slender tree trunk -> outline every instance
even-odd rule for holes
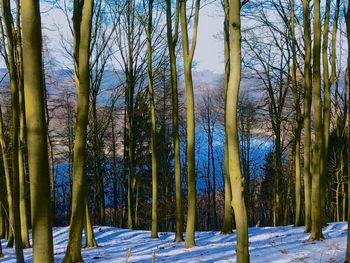
[[[100,225],[104,225],[105,223],[105,207],[104,184],[104,177],[102,173],[101,162],[101,151],[100,140],[99,135],[97,110],[96,106],[97,102],[97,93],[93,91],[92,100],[92,105],[93,133],[93,149],[95,160],[94,159],[95,176],[97,192],[97,196],[99,207],[99,221]]]
[[[84,247],[86,248],[95,247],[97,246],[97,243],[94,236],[93,227],[91,221],[91,217],[88,204],[87,198],[86,196],[85,204],[85,208],[84,225],[85,233],[86,243]]]
[[[73,20],[74,36],[74,63],[75,71],[77,110],[74,152],[72,196],[72,202],[70,227],[68,243],[66,252],[63,263],[83,262],[81,254],[81,243],[85,207],[86,189],[84,175],[86,157],[86,137],[88,120],[89,102],[90,71],[89,68],[89,53],[93,7],[93,0],[85,0],[82,2],[75,0],[74,3]]]
[[[55,165],[53,147],[53,143],[49,135],[48,136],[49,153],[49,166],[50,176],[51,194],[51,201],[52,213],[53,225],[55,224],[55,220],[56,212],[55,214],[56,209],[55,208],[56,200],[55,181]]]
[[[130,91],[130,89],[134,90],[133,89],[132,85],[127,85],[129,86],[127,89],[129,94],[128,97],[129,97],[127,105],[128,111],[128,126],[128,159],[129,169],[128,174],[127,195],[127,208],[128,226],[129,230],[134,228],[133,215],[132,217],[133,209],[132,205],[133,203],[133,190],[134,170],[134,152],[135,150],[134,145],[133,124],[133,99],[130,98],[133,97],[133,92]]]
[[[48,104],[48,99],[46,83],[44,76],[43,82],[44,88],[44,93],[45,113],[46,120],[47,134],[48,147],[49,159],[50,183],[51,187],[51,197],[52,215],[53,225],[55,225],[55,221],[56,211],[55,206],[56,202],[55,197],[56,197],[55,190],[55,169],[54,152],[52,139],[49,133],[50,118]],[[45,70],[44,68],[43,70],[43,74],[45,77]],[[68,162],[68,166],[70,167],[69,160]],[[70,170],[70,168],[67,169]],[[69,132],[69,127],[68,130]],[[70,179],[70,174],[69,177]]]
[[[68,169],[69,185],[70,189],[69,194],[69,215],[71,214],[71,210],[72,204],[71,205],[72,199],[72,189],[73,191],[72,182],[72,170],[73,163],[72,165],[73,160],[72,156],[73,150],[73,142],[72,144],[73,138],[73,134],[72,129],[73,131],[72,124],[72,109],[70,105],[69,99],[69,95],[67,93],[67,118],[68,142]]]
[[[127,42],[128,48],[127,60],[128,58],[126,73],[126,94],[125,98],[126,102],[127,118],[128,144],[128,173],[127,196],[127,222],[129,230],[134,228],[133,216],[134,210],[133,203],[134,205],[134,195],[135,157],[135,149],[134,126],[134,101],[135,79],[135,74],[133,66],[134,64],[134,46],[133,31],[135,26],[134,23],[134,18],[133,1],[127,1],[125,8],[127,15]]]
[[[8,229],[9,234],[8,235],[8,243],[7,247],[13,247],[13,238],[14,224],[13,203],[12,187],[11,186],[12,182],[11,178],[8,149],[6,144],[4,131],[3,124],[3,120],[1,108],[0,106],[0,137],[2,156],[4,169],[6,186],[7,199],[8,209],[8,220],[9,224]]]
[[[126,145],[127,129],[126,131],[127,123],[127,118],[126,103],[124,106],[124,114],[123,141],[123,157],[122,166],[121,193],[121,199],[120,201],[122,209],[122,216],[121,214],[119,225],[120,223],[120,227],[123,227],[124,225],[124,221],[125,211],[123,197],[126,197],[125,192],[126,194],[125,188],[126,168],[126,156],[127,158],[126,149]]]
[[[19,175],[19,183],[20,205],[21,234],[22,238],[23,247],[28,248],[30,247],[28,231],[27,213],[27,209],[26,188],[25,157],[25,141],[26,137],[25,132],[26,127],[25,116],[25,109],[23,79],[23,67],[22,46],[21,23],[20,14],[21,16],[21,8],[19,0],[16,0],[16,7],[17,11],[16,18],[16,45],[17,43],[16,61],[18,77],[19,105],[19,138],[18,145],[19,143],[18,153]]]
[[[282,167],[282,160],[281,139],[281,135],[280,124],[278,124],[278,126],[274,133],[275,133],[275,165],[276,167],[274,183],[274,226],[279,226],[283,225],[283,215],[282,196],[281,189]]]
[[[342,221],[346,221],[347,219],[346,208],[346,206],[347,202],[346,204],[347,199],[346,197],[347,193],[346,192],[345,184],[343,181],[341,185],[342,193],[341,195],[342,199]]]
[[[20,119],[19,142],[18,154],[19,172],[19,180],[20,208],[21,230],[22,243],[24,248],[28,248],[30,247],[28,231],[27,212],[26,184],[25,161],[25,125],[24,98],[23,85],[19,83],[19,105]]]
[[[0,181],[0,186],[1,184],[0,191],[0,239],[5,239],[6,237],[7,228],[6,227],[6,222],[8,218],[8,210],[6,202],[6,195],[5,180],[4,176],[1,176]],[[4,172],[2,164],[0,164],[2,175],[4,175]],[[0,139],[0,150],[1,148],[1,137]],[[2,162],[2,160],[3,156],[2,155],[1,160]]]
[[[166,97],[166,82],[165,84],[166,78],[166,69],[164,69],[164,75],[163,81],[164,79],[163,88],[163,99],[162,97],[163,102],[162,121],[161,125],[162,143],[162,158],[163,162],[162,167],[163,165],[164,186],[164,198],[165,202],[169,202],[169,194],[170,184],[168,168],[167,153],[167,147],[166,116],[167,112]],[[165,206],[164,213],[165,211],[165,216],[164,220],[165,226],[165,230],[169,229],[169,211],[168,206]]]
[[[176,225],[175,242],[179,242],[183,241],[183,209],[182,200],[181,177],[180,151],[179,132],[179,112],[178,99],[177,76],[177,71],[175,49],[177,41],[178,35],[179,11],[179,3],[180,2],[176,1],[176,11],[175,18],[176,16],[175,27],[175,34],[173,37],[172,28],[171,5],[171,0],[166,0],[167,33],[167,42],[169,51],[170,65],[171,77],[172,99],[172,115],[173,133],[174,155],[174,167],[175,187],[176,209]]]
[[[340,214],[339,197],[340,181],[340,173],[338,170],[336,173],[337,180],[337,184],[335,192],[336,204],[336,221],[339,222],[340,220]]]
[[[152,215],[151,234],[151,238],[158,238],[158,212],[157,206],[158,200],[157,167],[158,162],[157,159],[157,142],[156,138],[157,138],[156,118],[154,96],[153,78],[152,65],[152,59],[153,51],[152,44],[153,22],[153,0],[148,0],[148,10],[146,31],[147,41],[147,65],[148,87],[148,94],[150,102],[151,133],[151,141],[152,163]]]
[[[228,158],[228,170],[230,178],[232,195],[232,205],[235,214],[237,242],[236,248],[237,260],[238,263],[249,263],[248,236],[248,229],[247,214],[244,196],[244,182],[240,167],[240,162],[237,115],[238,109],[238,97],[240,85],[241,71],[241,21],[240,16],[241,2],[238,0],[231,0],[229,8],[230,8],[230,24],[230,72],[226,95],[225,98],[225,130],[227,142]]]
[[[304,64],[304,130],[305,128],[304,135],[304,184],[305,206],[305,232],[311,232],[311,225],[312,221],[311,216],[311,156],[311,94],[312,87],[311,78],[311,43],[310,8],[310,0],[304,0],[303,3],[303,10],[304,32],[305,51]]]
[[[12,184],[13,192],[12,190],[13,199],[14,233],[16,256],[17,262],[24,262],[23,251],[23,247],[21,235],[20,208],[19,178],[18,154],[19,144],[19,99],[18,78],[18,74],[15,61],[15,55],[16,51],[15,38],[13,34],[13,21],[11,11],[10,1],[6,0],[2,0],[2,11],[7,35],[8,57],[8,66],[10,82],[11,94],[12,132],[11,143],[12,154],[11,152],[12,168]]]
[[[301,116],[300,102],[299,98],[297,82],[296,71],[297,67],[296,52],[296,47],[295,24],[295,0],[291,0],[291,27],[290,25],[292,36],[292,88],[294,104],[296,112],[295,125],[296,125],[295,130],[295,146],[294,151],[295,173],[295,198],[296,202],[295,221],[295,226],[299,226],[301,223],[301,194],[302,196],[301,188],[302,184],[301,183],[301,175],[300,152],[301,130],[302,129]]]
[[[195,164],[195,124],[194,99],[192,73],[192,64],[197,38],[198,23],[200,4],[200,0],[196,0],[195,5],[192,43],[191,48],[189,43],[187,23],[186,6],[186,1],[180,1],[180,21],[182,33],[182,42],[184,62],[184,70],[186,93],[187,117],[186,115],[187,123],[187,164],[188,186],[188,208],[187,217],[186,234],[185,247],[189,248],[195,246],[195,235],[196,213],[196,187]]]
[[[318,240],[323,239],[322,228],[323,224],[322,219],[321,202],[321,198],[325,198],[321,194],[322,182],[321,173],[323,141],[322,111],[321,84],[321,69],[320,64],[321,52],[321,28],[320,5],[320,0],[314,0],[314,24],[313,26],[314,30],[313,53],[313,67],[312,84],[313,86],[312,91],[313,103],[314,121],[315,139],[313,151],[312,174],[312,189],[311,193],[312,209],[311,213],[312,221],[310,240]]]
[[[114,119],[114,115],[112,115],[111,123],[112,135],[112,148],[113,168],[113,221],[115,228],[117,225],[117,209],[118,203],[117,205],[117,200],[118,192],[117,194],[118,184],[117,165],[117,159],[116,161],[117,156],[116,151],[116,145],[115,130],[114,125],[115,127]],[[122,217],[122,213],[121,212],[119,216]]]
[[[336,72],[336,40],[338,17],[340,1],[337,0],[332,33],[332,40],[331,63],[331,77],[329,77],[328,64],[328,39],[329,27],[331,2],[327,0],[326,3],[325,17],[323,33],[322,57],[323,67],[323,77],[324,95],[323,102],[324,100],[323,115],[323,145],[322,154],[321,177],[321,198],[321,213],[325,215],[326,209],[326,190],[328,170],[328,149],[329,135],[331,115],[331,87],[334,81]],[[326,223],[326,218],[324,215],[322,219],[322,224],[325,225]]]
[[[210,175],[211,159],[210,136],[210,124],[209,119],[210,121],[209,112],[210,111],[209,107],[208,105],[206,110],[207,112],[206,116],[207,122],[207,186],[208,190],[207,195],[208,195],[207,206],[207,230],[210,230],[211,208],[211,177]]]
[[[348,80],[347,84],[349,84],[344,88],[348,90],[348,98],[346,98],[348,107],[347,108],[347,123],[348,127],[347,142],[347,159],[349,164],[350,162],[350,133],[349,129],[350,125],[350,83],[349,79],[350,73],[349,75],[350,63],[350,55],[348,52],[347,63],[347,74]],[[350,47],[350,1],[348,1],[346,10],[345,11],[346,30],[347,34],[347,40],[348,50]],[[347,239],[347,243],[346,254],[345,263],[350,263],[350,214],[350,210],[348,207],[348,220]],[[348,181],[347,179],[348,185],[348,193],[350,193],[350,165],[348,165]],[[350,205],[350,194],[348,194],[348,205]]]
[[[135,203],[134,208],[135,206],[134,213],[134,226],[137,230],[138,226],[138,213],[139,197],[139,182],[137,181],[135,182],[136,188],[135,199]]]
[[[50,179],[47,138],[47,129],[45,117],[44,88],[43,82],[42,55],[42,41],[41,26],[39,2],[34,0],[22,2],[23,43],[23,48],[25,51],[23,55],[24,75],[25,107],[27,125],[28,157],[30,181],[32,229],[33,249],[33,262],[53,262],[52,218],[50,195]]]
[[[212,193],[213,197],[212,196],[213,204],[213,208],[214,226],[214,230],[217,230],[218,226],[217,219],[217,214],[216,195],[216,175],[215,166],[214,151],[213,144],[214,130],[214,126],[213,124],[210,128],[211,133],[209,137],[210,137],[211,161],[212,168],[213,184],[213,189]]]
[[[230,177],[228,167],[228,158],[227,137],[225,140],[224,167],[224,182],[225,200],[224,218],[223,227],[221,232],[224,234],[228,234],[232,233],[232,209],[231,205],[232,195],[231,190]],[[230,73],[230,36],[229,29],[230,31],[229,21],[230,17],[229,16],[229,0],[224,0],[224,10],[225,14],[224,25],[224,43],[225,79],[224,85],[225,99],[227,95],[227,90]],[[225,102],[224,121],[226,123],[226,104]]]
[[[56,213],[55,206],[55,169],[53,146],[53,143],[51,137],[49,133],[50,118],[48,104],[48,99],[46,83],[44,76],[43,82],[44,88],[44,93],[45,113],[46,120],[47,134],[48,147],[49,159],[50,183],[51,185],[51,200],[52,212],[53,226],[55,223],[55,217]],[[70,167],[70,163],[68,163],[69,169],[68,167],[69,179],[70,177],[70,172],[69,174]],[[43,68],[43,74],[45,77],[45,70]],[[69,112],[68,114],[67,113],[69,119]],[[69,127],[68,130],[69,132]]]
[[[232,199],[231,186],[228,168],[228,155],[227,142],[227,138],[225,143],[224,172],[224,177],[225,183],[224,181],[225,200],[224,204],[225,208],[224,213],[224,218],[223,227],[221,232],[224,234],[231,234],[232,232],[233,225],[232,224],[232,208],[231,203]]]
[[[0,241],[0,258],[4,258],[3,250],[2,249],[2,245]]]

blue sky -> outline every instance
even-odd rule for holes
[[[223,73],[223,48],[222,35],[223,15],[221,7],[216,2],[203,7],[200,11],[197,46],[194,59],[195,60],[196,70],[200,71],[209,70],[218,73]],[[58,61],[64,64],[69,63],[58,51],[61,49],[60,36],[62,34],[66,37],[70,36],[70,34],[67,19],[61,10],[57,9],[46,3],[41,3],[42,20],[43,34],[47,37],[51,53],[52,51]]]

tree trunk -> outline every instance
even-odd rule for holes
[[[8,67],[10,82],[11,94],[12,132],[11,143],[12,154],[11,152],[12,168],[12,186],[13,190],[12,193],[13,197],[14,233],[16,256],[17,262],[24,262],[23,251],[23,247],[21,235],[20,208],[19,178],[18,154],[19,144],[19,99],[18,78],[18,74],[15,61],[15,37],[13,34],[13,21],[11,12],[10,1],[6,0],[2,0],[2,11],[7,35],[8,57]]]
[[[297,82],[296,71],[297,67],[296,50],[295,22],[295,0],[291,0],[291,27],[290,25],[292,36],[292,89],[294,104],[296,112],[295,123],[295,133],[294,137],[295,143],[294,153],[295,171],[295,198],[296,202],[295,221],[295,226],[301,225],[301,197],[302,193],[301,188],[301,175],[300,154],[300,150],[301,132],[302,126],[301,119],[302,121],[301,113]]]
[[[304,31],[305,52],[304,65],[304,130],[305,128],[304,135],[304,184],[305,206],[305,232],[311,232],[311,225],[312,221],[311,216],[311,162],[311,100],[311,92],[312,88],[311,77],[311,43],[310,8],[310,0],[304,0],[303,3],[303,9]]]
[[[4,176],[1,176],[0,181],[1,186],[0,189],[0,239],[5,239],[6,237],[7,227],[6,225],[8,217],[8,211],[6,201],[6,195],[5,180]],[[3,173],[3,167],[0,163],[1,170]],[[1,148],[1,137],[0,139],[0,150]]]
[[[224,206],[224,218],[223,227],[221,232],[224,234],[231,234],[232,232],[233,225],[232,224],[232,205],[231,207],[232,195],[231,190],[230,177],[228,169],[228,153],[227,144],[227,140],[226,138],[225,147],[224,168],[224,181],[225,179],[224,186],[225,195]]]
[[[6,186],[7,199],[8,209],[8,220],[9,224],[8,229],[9,234],[8,235],[8,239],[9,241],[7,247],[12,247],[13,245],[14,218],[13,209],[13,201],[12,188],[11,186],[12,182],[10,172],[10,166],[9,162],[8,149],[6,144],[3,124],[3,120],[1,108],[0,106],[0,139],[2,155],[4,169]]]
[[[207,230],[210,230],[211,208],[211,177],[210,175],[211,159],[210,136],[210,114],[209,112],[210,110],[208,105],[206,108],[207,114],[206,112],[207,130],[207,189],[208,187],[207,192],[208,197],[207,204]]]
[[[25,107],[27,125],[28,158],[30,181],[31,206],[32,228],[33,252],[33,262],[53,262],[52,218],[50,195],[50,178],[48,154],[47,133],[47,129],[45,117],[45,110],[42,59],[42,41],[41,26],[39,2],[34,0],[22,2],[23,45],[25,51],[23,55],[24,75]]]
[[[196,187],[195,164],[195,123],[194,100],[192,72],[192,64],[197,38],[198,21],[200,5],[200,0],[196,0],[195,5],[192,44],[190,49],[189,45],[186,9],[186,1],[180,1],[180,21],[182,33],[182,42],[184,62],[184,71],[186,92],[186,99],[187,113],[186,117],[187,121],[187,162],[188,184],[188,208],[187,217],[186,234],[185,247],[188,248],[195,246],[195,235],[196,213]]]
[[[152,64],[153,47],[152,49],[153,15],[153,0],[148,0],[148,6],[147,25],[146,29],[147,43],[147,65],[148,87],[148,94],[150,102],[151,133],[151,141],[152,163],[152,213],[151,234],[151,238],[158,238],[158,212],[157,206],[158,200],[157,167],[158,162],[157,159],[157,142],[156,138],[157,138],[156,118],[154,96]]]
[[[173,38],[172,27],[171,4],[171,0],[166,0],[167,33],[167,41],[169,52],[170,65],[171,77],[172,99],[172,115],[173,133],[174,155],[174,167],[175,187],[176,209],[176,225],[175,242],[179,242],[183,241],[183,209],[182,200],[181,177],[180,151],[179,132],[179,113],[178,98],[177,75],[177,71],[175,49],[177,41],[177,37],[179,18],[179,3],[180,2],[176,1],[176,9],[175,34]]]
[[[27,212],[26,184],[25,161],[25,133],[24,100],[23,85],[19,84],[19,107],[20,119],[19,142],[18,154],[19,172],[19,181],[20,203],[20,208],[21,230],[21,234],[23,246],[25,249],[30,247],[28,231]]]
[[[114,125],[115,127],[114,119],[114,115],[113,113],[111,121],[112,139],[112,148],[113,168],[113,223],[116,228],[117,224],[117,205],[118,207],[117,200],[117,191],[118,187],[117,182],[118,184],[117,166],[117,162],[116,157],[117,159],[116,149],[116,145],[115,130]],[[122,217],[122,213],[121,212],[119,216]]]
[[[89,52],[91,29],[93,10],[93,0],[86,0],[83,2],[76,0],[74,2],[73,20],[74,36],[74,60],[75,72],[77,109],[76,126],[73,163],[72,201],[70,227],[68,243],[66,253],[63,262],[67,263],[78,262],[83,262],[81,254],[81,242],[85,207],[86,189],[84,175],[86,156],[86,137],[88,120],[89,102],[90,73],[89,66]]]
[[[91,221],[91,217],[88,204],[87,198],[86,196],[85,204],[84,213],[85,211],[84,220],[84,225],[85,233],[86,243],[84,247],[86,248],[95,247],[97,246],[97,243],[94,236],[93,227]]]
[[[274,133],[275,133],[275,166],[276,168],[274,182],[274,226],[279,226],[283,225],[283,212],[281,187],[282,169],[282,160],[281,139],[281,132],[280,125],[277,125],[277,128]]]
[[[350,1],[348,1],[346,10],[345,11],[346,30],[347,34],[347,38],[348,50],[350,47]],[[350,214],[350,210],[348,207],[348,220],[347,239],[347,243],[346,254],[345,263],[350,263]],[[349,128],[350,126],[350,81],[347,82],[348,86],[344,88],[348,90],[348,98],[344,98],[347,100],[347,106],[348,104],[346,115],[347,113],[347,124]],[[350,162],[350,132],[348,128],[347,140],[348,146],[347,144],[348,149],[347,154],[347,160],[349,164]],[[349,79],[350,59],[350,55],[348,52],[347,63],[347,71],[348,77]],[[348,165],[348,193],[350,193],[350,165]],[[348,205],[350,205],[350,194],[348,194]]]
[[[123,152],[122,169],[121,188],[121,193],[120,195],[121,199],[120,201],[122,210],[122,214],[120,218],[119,224],[121,228],[124,227],[125,222],[124,219],[125,213],[124,202],[123,200],[126,196],[125,186],[126,170],[126,156],[127,158],[126,149],[126,141],[127,133],[126,129],[127,125],[127,116],[126,105],[124,105],[124,113],[123,136]]]
[[[23,79],[23,67],[22,60],[23,62],[22,51],[21,21],[20,19],[21,11],[19,0],[16,0],[16,7],[17,11],[16,18],[16,25],[17,29],[16,34],[16,43],[17,45],[16,60],[18,76],[19,106],[19,139],[18,143],[19,145],[18,152],[19,174],[19,183],[20,205],[21,234],[23,246],[25,249],[30,247],[28,231],[27,210],[26,178],[25,167],[25,142],[26,138],[25,131],[26,127],[25,116],[25,109]]]
[[[237,115],[238,109],[238,97],[240,85],[241,71],[241,21],[240,16],[241,2],[238,0],[231,0],[229,8],[230,8],[230,24],[230,72],[226,95],[225,98],[225,130],[227,142],[228,156],[228,170],[230,178],[232,195],[232,205],[235,214],[237,242],[236,249],[238,263],[249,263],[248,237],[248,229],[247,214],[244,196],[244,181],[241,174],[240,163]]]
[[[94,162],[95,176],[97,192],[97,198],[99,206],[99,224],[104,226],[105,222],[105,207],[104,184],[104,177],[102,173],[101,164],[101,150],[98,125],[97,107],[96,109],[97,99],[97,93],[95,92],[91,92],[93,93],[92,98],[92,105],[93,135],[93,144]]]
[[[126,102],[127,118],[128,144],[128,167],[129,169],[128,174],[127,197],[127,222],[129,230],[134,228],[133,216],[134,210],[133,204],[134,202],[134,187],[133,183],[135,179],[135,149],[134,126],[134,106],[135,74],[133,66],[134,62],[134,55],[133,51],[134,47],[133,40],[134,20],[134,14],[135,10],[133,10],[132,1],[127,1],[125,7],[127,15],[127,40],[128,58],[126,73],[126,94],[125,98]]]
[[[212,172],[213,180],[213,192],[212,190],[213,198],[212,196],[213,204],[213,208],[214,226],[214,230],[217,230],[217,214],[216,195],[216,174],[215,167],[214,150],[213,145],[214,129],[214,125],[210,128],[211,130],[210,139],[211,157]]]
[[[321,197],[322,187],[321,173],[323,141],[322,111],[321,86],[321,69],[320,65],[321,45],[321,28],[320,5],[320,0],[314,0],[314,24],[313,26],[314,30],[313,53],[313,69],[312,84],[313,86],[312,91],[313,103],[314,121],[315,139],[313,152],[312,173],[312,189],[311,193],[312,211],[311,210],[312,222],[310,240],[319,240],[324,238],[322,232],[323,220],[322,222]]]
[[[224,199],[225,203],[223,228],[221,232],[224,234],[228,234],[232,233],[232,209],[231,205],[232,197],[230,179],[228,168],[228,155],[227,142],[227,138],[225,139],[224,172],[224,187],[225,195]],[[224,23],[224,46],[225,78],[224,85],[225,99],[226,97],[228,84],[230,73],[230,36],[229,29],[230,31],[229,22],[229,0],[224,0],[224,10],[225,14]],[[226,104],[225,102],[224,121],[226,121]],[[226,128],[226,123],[225,126]]]

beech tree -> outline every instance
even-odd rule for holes
[[[311,201],[312,205],[311,214],[312,219],[310,240],[316,240],[323,239],[322,228],[323,220],[322,222],[321,201],[321,186],[322,188],[321,180],[322,174],[321,174],[323,138],[322,123],[322,110],[321,87],[321,27],[320,4],[320,0],[313,0],[314,7],[313,11],[314,19],[313,23],[314,33],[313,48],[312,53],[313,57],[312,76],[312,90],[313,108],[314,118],[313,116],[315,135],[315,139],[312,156],[312,180]]]
[[[305,55],[304,56],[304,191],[305,199],[304,203],[305,211],[305,232],[311,232],[311,225],[312,221],[311,216],[311,106],[312,102],[311,91],[312,87],[311,54],[311,36],[310,13],[310,1],[303,1],[303,19]]]
[[[16,61],[16,46],[15,37],[13,29],[14,26],[11,11],[10,1],[6,0],[2,0],[2,13],[4,20],[7,38],[6,64],[9,72],[11,95],[12,134],[11,139],[11,161],[12,181],[9,182],[12,184],[12,190],[13,202],[12,206],[13,212],[13,231],[15,243],[17,262],[24,262],[23,253],[23,246],[20,225],[21,227],[20,216],[20,204],[19,181],[19,164],[18,159],[19,137],[20,120],[19,113],[19,90],[18,71]],[[8,246],[12,246],[13,239],[10,238]]]
[[[93,0],[87,0],[83,1],[75,0],[74,3],[73,18],[74,40],[73,53],[74,51],[74,67],[76,87],[77,112],[73,162],[73,173],[72,196],[71,216],[69,236],[67,248],[63,262],[82,262],[81,249],[81,243],[83,226],[87,227],[83,217],[87,216],[84,206],[87,206],[86,197],[86,188],[84,175],[86,162],[85,156],[86,144],[86,137],[88,120],[89,100],[90,76],[89,60],[90,48],[90,40],[92,23],[93,5]]]
[[[225,99],[225,131],[227,143],[227,148],[226,146],[228,160],[227,161],[228,168],[227,169],[230,178],[232,199],[231,204],[235,214],[237,242],[236,248],[237,258],[237,262],[242,263],[249,263],[248,238],[248,228],[247,211],[244,196],[244,181],[241,170],[238,131],[238,99],[241,77],[241,8],[242,4],[240,0],[230,0],[229,7],[229,16],[230,52],[230,70]]]
[[[157,145],[157,138],[156,115],[155,111],[154,88],[154,76],[152,67],[153,65],[153,53],[152,38],[154,30],[153,25],[153,0],[148,0],[147,17],[147,25],[145,25],[147,48],[147,66],[148,88],[148,94],[150,102],[151,133],[151,141],[152,163],[152,219],[151,234],[151,238],[158,238],[158,210],[157,206],[158,200],[158,195],[157,172],[158,174],[157,166],[158,166],[156,149]],[[142,4],[146,5],[145,3]]]
[[[32,229],[33,249],[33,262],[53,262],[53,256],[52,219],[50,194],[50,178],[48,154],[47,131],[45,116],[45,101],[43,79],[42,41],[40,11],[39,2],[34,0],[22,2],[22,9],[23,37],[23,60],[25,104],[25,110],[27,123],[26,128],[27,133],[28,155],[28,159],[30,179]]]
[[[231,202],[232,198],[231,189],[230,177],[228,169],[228,157],[227,140],[225,140],[224,166],[224,185],[225,199],[224,221],[222,231],[223,234],[228,234],[232,233],[232,211]],[[224,94],[225,92],[224,99],[227,95],[227,90],[230,73],[230,25],[229,27],[230,19],[229,12],[230,8],[229,4],[229,0],[224,0],[223,6],[225,15],[224,18],[224,57],[225,63],[224,67],[225,71],[224,88]],[[226,102],[224,106],[225,107],[224,114],[226,116]],[[226,121],[226,117],[224,117],[224,122]]]
[[[195,233],[196,211],[196,187],[195,164],[195,125],[194,98],[192,72],[192,64],[197,41],[197,35],[199,16],[200,0],[195,0],[194,20],[192,36],[192,45],[189,44],[188,29],[188,19],[186,13],[187,5],[186,7],[187,0],[184,1],[180,1],[180,20],[182,36],[182,45],[184,64],[184,69],[186,93],[186,100],[187,112],[186,116],[187,122],[187,165],[188,187],[188,206],[187,217],[186,234],[185,247],[189,248],[195,246]]]
[[[183,207],[182,200],[181,177],[180,150],[179,125],[179,106],[177,77],[177,73],[176,46],[178,41],[179,27],[179,1],[175,1],[175,19],[174,28],[173,30],[172,15],[172,9],[171,0],[166,0],[167,41],[168,48],[169,52],[170,66],[171,76],[172,100],[172,123],[174,151],[174,164],[175,182],[176,214],[176,226],[175,241],[179,242],[183,241]]]
[[[347,41],[348,49],[350,46],[350,2],[349,0],[346,7],[344,6],[345,21],[346,25]],[[350,261],[350,219],[349,221],[350,215],[350,209],[348,209],[348,219],[347,240],[347,245],[346,252],[345,263],[349,263]],[[348,103],[347,116],[348,117],[347,124],[349,128],[350,121],[349,116],[350,118],[350,106],[349,108],[350,102],[350,81],[348,81],[347,86],[348,94],[348,98],[346,98]],[[350,132],[348,131],[347,141],[348,143],[348,160],[350,160]],[[350,193],[350,166],[348,166],[348,193]],[[350,54],[348,54],[347,61],[347,67],[349,71],[350,66]],[[350,195],[348,195],[348,205],[350,202]],[[347,76],[349,76],[349,72],[348,70],[347,72]]]

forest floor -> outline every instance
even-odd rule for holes
[[[83,250],[83,257],[85,262],[125,262],[129,253],[128,262],[152,262],[152,254],[155,253],[155,262],[236,262],[235,247],[235,232],[230,235],[223,235],[218,232],[196,232],[196,248],[184,249],[184,243],[174,243],[174,233],[160,233],[159,239],[155,240],[150,239],[150,231],[145,231],[120,229],[111,227],[98,227],[94,227],[96,240],[100,246]],[[303,232],[303,227],[288,226],[284,227],[262,227],[249,229],[249,236],[250,258],[252,263],[258,262],[262,263],[277,262],[324,262],[331,263],[344,261],[346,246],[347,223],[342,222],[338,223],[331,223],[323,230],[325,241],[307,242],[309,234]],[[68,227],[54,228],[55,262],[61,262],[63,258],[68,236]],[[0,262],[15,262],[14,249],[7,249],[5,240],[2,243],[5,256]],[[24,255],[27,262],[32,262],[32,249],[26,249]]]

